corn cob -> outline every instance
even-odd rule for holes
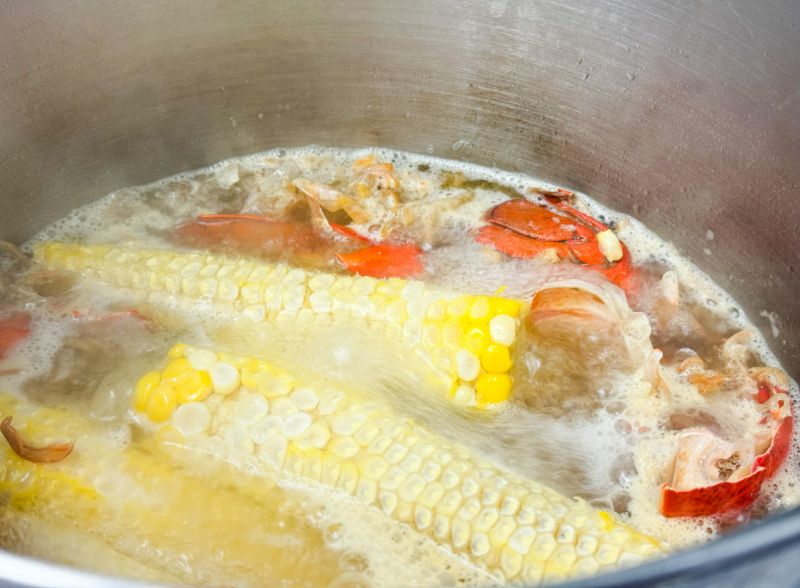
[[[124,450],[109,448],[109,439],[89,420],[73,412],[38,407],[0,396],[0,414],[12,414],[27,437],[42,440],[53,434],[77,439],[75,451],[63,462],[41,465],[20,459],[0,437],[0,509],[4,517],[34,517],[76,532],[90,532],[111,549],[171,577],[173,583],[198,582],[208,585],[271,585],[276,577],[289,577],[307,585],[327,585],[342,572],[338,555],[326,549],[320,532],[301,520],[305,512],[292,519],[289,496],[273,484],[244,479],[237,486],[223,467],[218,473],[205,470],[203,478],[190,475],[167,461],[153,438]],[[241,533],[256,520],[261,520],[268,533]],[[94,567],[93,562],[69,561]]]
[[[636,562],[662,551],[659,543],[616,521],[611,514],[593,509],[583,501],[569,499],[544,486],[501,469],[475,455],[462,446],[441,437],[392,412],[377,400],[360,398],[351,391],[333,388],[311,378],[299,378],[260,359],[216,353],[179,344],[171,350],[165,365],[141,378],[133,401],[136,408],[157,422],[158,433],[172,445],[184,445],[227,461],[256,476],[284,476],[317,489],[336,490],[382,511],[396,522],[405,524],[506,581],[534,583],[596,572]],[[209,373],[213,390],[209,393],[200,374]]]
[[[74,270],[112,286],[148,294],[147,301],[175,309],[196,307],[196,302],[213,303],[215,312],[227,312],[259,321],[295,321],[300,324],[362,321],[392,341],[403,341],[431,365],[441,377],[444,387],[458,404],[485,406],[507,401],[512,389],[513,354],[524,306],[519,300],[483,295],[465,295],[433,289],[421,282],[398,279],[379,280],[369,277],[339,275],[210,254],[136,249],[114,246],[86,246],[51,243],[38,246],[34,255],[46,268]]]

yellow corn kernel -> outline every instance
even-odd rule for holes
[[[213,389],[211,377],[208,372],[200,370],[191,370],[193,371],[183,373],[175,378],[175,393],[177,403],[182,404],[189,402],[202,401],[210,395]]]
[[[480,357],[482,367],[488,372],[498,374],[507,372],[512,367],[512,362],[508,348],[506,346],[493,343],[487,346],[486,349]]]
[[[193,371],[191,364],[187,358],[183,357],[179,357],[169,362],[162,372],[162,380],[169,383],[174,383],[187,372]]]
[[[251,359],[242,357],[237,355],[225,353],[219,353],[218,358],[220,362],[227,363],[231,365],[240,370],[249,363],[250,363]]]
[[[166,420],[170,417],[176,406],[176,398],[175,389],[168,383],[162,382],[152,390],[152,392],[147,400],[144,411],[151,420],[157,422],[161,422]]]
[[[430,321],[439,321],[445,318],[447,311],[447,305],[445,301],[441,300],[437,300],[432,303],[427,309],[425,314],[425,318]]]
[[[134,408],[140,412],[144,412],[147,403],[153,391],[161,382],[161,374],[157,371],[152,371],[141,377],[136,386],[134,398]]]
[[[255,391],[269,399],[275,398],[286,395],[292,391],[293,387],[292,379],[287,375],[276,370],[269,372],[262,372],[255,376]]]
[[[240,371],[241,385],[251,390],[255,390],[257,386],[258,380],[257,376],[263,371],[267,371],[259,368],[259,361],[252,359],[242,366]]]
[[[467,327],[468,323],[464,318],[456,319],[451,318],[445,321],[441,326],[442,338],[443,343],[451,347],[456,347],[462,340],[464,331]]]
[[[486,325],[482,324],[477,324],[468,330],[465,336],[463,344],[466,349],[478,356],[482,354],[485,349],[490,337]]]
[[[482,404],[491,404],[506,401],[509,397],[512,384],[510,376],[503,374],[483,373],[477,380],[475,385],[477,401]]]
[[[168,352],[168,357],[175,359],[184,356],[186,349],[186,345],[182,343],[178,343],[171,348]]]
[[[507,314],[516,318],[520,314],[521,306],[518,300],[496,297],[498,298],[491,298],[492,314]]]

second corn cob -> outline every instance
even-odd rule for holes
[[[78,533],[90,533],[109,549],[122,554],[169,578],[168,584],[199,583],[206,585],[270,585],[276,577],[288,577],[306,585],[328,585],[343,572],[338,555],[325,547],[321,532],[304,522],[305,512],[293,519],[290,495],[266,480],[232,479],[230,470],[194,476],[172,464],[152,438],[125,449],[118,449],[101,427],[74,411],[39,407],[0,394],[0,416],[10,415],[26,437],[39,443],[51,438],[76,440],[76,450],[63,462],[48,464],[31,463],[17,456],[0,437],[0,511],[13,525],[16,516],[33,517]],[[66,553],[69,564],[94,567],[92,562],[84,562],[73,553]],[[269,532],[241,533],[241,529],[250,528],[255,519]],[[62,554],[47,554],[49,560]]]
[[[640,561],[662,551],[660,544],[579,500],[569,499],[542,485],[500,469],[460,445],[428,431],[376,401],[358,397],[353,391],[331,387],[318,380],[296,376],[259,359],[176,345],[163,365],[142,377],[137,387],[133,405],[156,423],[159,436],[173,445],[187,446],[233,464],[254,476],[277,476],[329,491],[335,490],[379,510],[506,581],[533,583],[594,573]],[[227,374],[208,387],[205,374]]]

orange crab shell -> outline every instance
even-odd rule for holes
[[[175,228],[174,237],[178,243],[193,246],[214,247],[223,246],[250,253],[279,253],[287,249],[306,252],[317,249],[324,243],[309,227],[287,222],[274,220],[262,216],[243,214],[204,214]]]
[[[424,269],[421,259],[422,250],[414,245],[401,245],[377,244],[349,253],[342,253],[336,254],[336,258],[350,271],[356,274],[378,278],[400,277],[405,278],[420,274]]]
[[[502,203],[493,208],[489,214],[488,219],[490,223],[513,231],[531,238],[547,241],[566,241],[574,237],[576,228],[574,221],[567,217],[553,212],[542,206],[527,200],[519,199],[513,199]]]
[[[559,258],[569,257],[569,250],[564,243],[537,239],[525,236],[505,227],[493,225],[486,225],[479,230],[476,238],[476,242],[488,245],[510,256],[518,258],[529,258],[534,257],[548,249],[555,250]]]
[[[15,312],[0,320],[0,360],[4,357],[20,342],[26,338],[30,333],[31,317],[28,313],[22,312]]]
[[[772,438],[769,448],[762,454],[755,458],[750,474],[734,482],[720,482],[707,486],[681,491],[672,489],[665,483],[661,488],[660,512],[667,517],[680,517],[709,516],[731,511],[741,510],[751,505],[759,493],[764,481],[773,476],[788,455],[791,445],[794,418],[790,415],[781,420]]]
[[[489,223],[478,231],[476,241],[490,246],[512,257],[523,258],[535,257],[544,250],[553,249],[561,259],[570,258],[603,275],[631,295],[633,288],[631,277],[633,270],[629,251],[622,242],[623,258],[615,262],[608,262],[600,248],[595,233],[609,229],[604,223],[572,207],[561,198],[545,196],[549,203],[566,214],[559,214],[542,205],[523,199],[508,200],[493,208],[487,218]]]

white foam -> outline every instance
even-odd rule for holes
[[[486,180],[528,195],[531,188],[553,190],[558,187],[536,178],[434,157],[376,148],[338,150],[317,146],[294,149],[278,149],[220,162],[205,169],[182,173],[146,186],[120,190],[77,210],[42,230],[24,246],[28,250],[39,241],[117,242],[134,240],[161,247],[167,243],[158,232],[169,231],[176,221],[214,210],[212,194],[228,194],[247,173],[260,173],[256,188],[267,195],[287,181],[301,175],[328,182],[341,177],[353,160],[373,153],[379,160],[392,162],[402,183],[412,181],[427,182],[437,197],[451,196],[459,190],[438,188],[442,172],[459,172],[469,179]],[[627,500],[632,524],[677,546],[704,541],[717,535],[717,522],[704,519],[664,519],[657,512],[659,477],[671,457],[676,432],[660,429],[666,411],[675,408],[658,402],[636,400],[636,380],[619,381],[611,396],[625,402],[617,409],[603,410],[583,421],[549,420],[534,417],[505,423],[505,434],[499,427],[489,433],[533,441],[546,435],[540,446],[551,449],[522,464],[472,439],[461,439],[472,447],[519,470],[608,507]],[[469,231],[482,223],[482,212],[508,197],[501,192],[476,186],[473,201],[443,216],[449,246],[433,251],[426,262],[430,278],[455,289],[490,293],[505,285],[508,294],[527,295],[543,282],[585,276],[585,271],[570,265],[548,266],[524,260],[495,265],[484,249],[472,244]],[[366,515],[354,517],[351,510],[331,505],[320,525],[344,530],[330,535],[345,550],[367,556],[370,581],[378,585],[403,584],[434,578],[439,560],[427,560],[428,547],[415,544],[418,538]],[[579,208],[615,226],[636,263],[655,261],[676,272],[684,297],[718,315],[734,328],[753,328],[742,307],[674,247],[634,219],[603,206],[583,194],[578,194]],[[5,362],[22,361],[27,375],[45,373],[68,328],[57,316],[38,318],[32,337]],[[800,502],[800,452],[795,442],[788,464],[770,484],[765,501],[777,509]],[[730,430],[746,431],[752,407],[742,401],[715,408]],[[755,338],[752,347],[765,365],[779,365],[760,332]],[[585,483],[558,479],[552,472],[568,461],[568,466],[583,470]],[[524,455],[528,447],[507,445],[503,450],[514,456]],[[391,545],[417,556],[395,559]],[[777,338],[779,333],[775,314],[764,311]],[[4,389],[19,385],[14,375],[0,380]],[[397,543],[373,541],[376,537],[395,536]],[[708,247],[714,242],[714,233],[708,230],[705,236]],[[675,399],[689,406],[693,401],[688,391],[685,398]],[[631,465],[628,448],[634,453],[635,472]],[[405,565],[415,559],[419,567]]]

